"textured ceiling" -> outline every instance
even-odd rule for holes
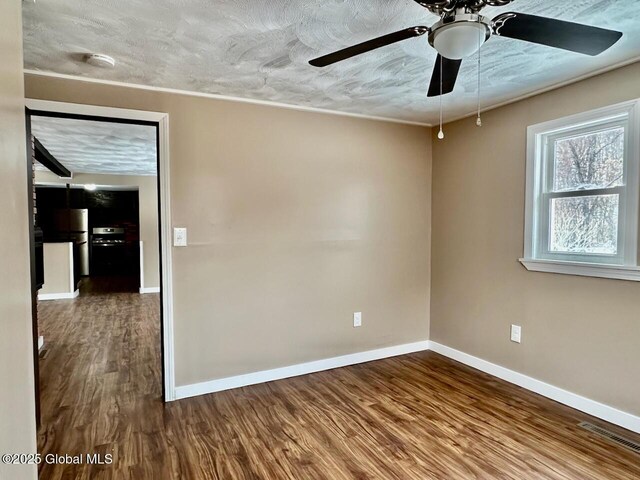
[[[151,126],[127,124],[60,118],[33,116],[31,126],[32,133],[55,158],[73,173],[117,174],[124,175],[156,175],[156,128]],[[37,163],[36,169],[47,170]]]
[[[320,70],[307,65],[309,59],[371,38],[414,25],[432,25],[438,19],[411,0],[270,0],[44,0],[24,3],[25,68],[101,79],[262,100],[412,121],[431,123],[437,121],[439,101],[424,96],[436,55],[424,37],[411,39]],[[484,105],[497,104],[640,56],[640,0],[515,0],[510,6],[482,10],[487,17],[512,10],[621,30],[626,36],[610,50],[595,58],[512,40],[494,37],[483,47],[482,94]],[[476,61],[470,60],[463,64],[460,81],[454,92],[444,97],[446,117],[453,118],[472,112],[476,102]],[[108,70],[84,64],[80,59],[87,52],[105,53],[117,58],[116,68]]]

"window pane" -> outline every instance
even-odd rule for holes
[[[567,252],[593,254],[617,254],[618,220],[619,194],[608,195],[556,198],[551,200],[550,223],[550,241],[549,250],[553,252]]]
[[[554,174],[553,185],[554,191],[559,191],[603,188],[623,185],[624,147],[625,128],[621,127],[609,129],[577,136],[560,139],[555,142],[554,155]]]

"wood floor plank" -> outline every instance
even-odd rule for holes
[[[431,352],[414,354],[163,404],[161,395],[159,295],[131,293],[115,280],[85,282],[77,299],[39,303],[40,330],[45,337],[45,351],[41,356],[42,425],[39,431],[39,449],[42,454],[113,454],[112,465],[40,465],[40,479],[116,479],[323,480],[490,479],[602,479],[627,480],[640,478],[640,456],[606,441],[576,426],[585,419],[638,441],[640,437]]]

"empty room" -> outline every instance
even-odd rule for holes
[[[0,227],[0,480],[117,479],[413,480],[434,479],[640,479],[640,3],[633,0],[393,0],[389,1],[219,0],[4,0],[0,6],[0,197],[3,208]]]

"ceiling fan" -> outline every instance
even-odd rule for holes
[[[479,12],[486,6],[501,7],[509,4],[514,0],[413,0],[417,3],[440,17],[439,21],[430,27],[424,26],[416,26],[391,33],[314,59],[309,62],[312,66],[324,67],[390,44],[427,34],[430,45],[436,49],[438,53],[428,92],[429,98],[453,92],[463,58],[473,55],[493,35],[535,43],[593,56],[600,54],[616,43],[622,36],[621,32],[565,21],[532,15],[513,12],[503,13],[492,19],[482,16]]]

